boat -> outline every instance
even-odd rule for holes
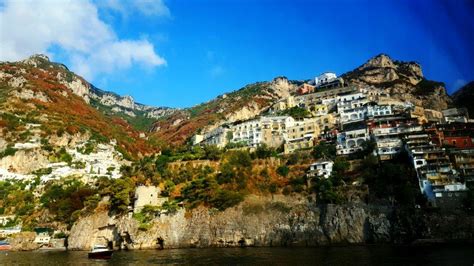
[[[0,241],[0,251],[5,250],[9,250],[11,249],[11,245],[8,242],[4,241]]]
[[[113,250],[104,245],[94,245],[93,249],[88,254],[88,258],[91,259],[111,259],[113,252]]]

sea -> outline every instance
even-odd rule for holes
[[[259,247],[235,248],[206,248],[184,249],[148,250],[128,251],[116,251],[110,260],[88,260],[86,251],[28,251],[22,252],[0,251],[0,265],[130,265],[260,265],[349,265],[353,266],[362,265],[474,265],[474,244],[464,245],[458,244],[456,245],[415,246],[372,245],[358,246],[340,246],[305,248]]]

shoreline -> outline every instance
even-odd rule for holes
[[[114,249],[114,252],[121,251],[125,252],[134,251],[149,251],[154,250],[158,251],[169,250],[204,249],[248,249],[271,248],[297,249],[314,248],[337,248],[360,247],[439,247],[446,246],[469,245],[474,245],[474,239],[467,239],[461,240],[451,239],[417,239],[410,243],[338,243],[322,245],[313,245],[301,246],[297,245],[279,246],[218,246],[196,247],[187,247],[155,248],[127,249]],[[11,252],[86,252],[91,251],[86,249],[46,248],[37,248],[39,249],[21,250],[12,249],[8,250],[0,250],[0,253]]]

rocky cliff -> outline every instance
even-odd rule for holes
[[[380,54],[354,70],[344,74],[342,76],[347,84],[357,85],[370,86],[376,89],[381,89],[390,94],[395,98],[407,100],[417,105],[432,109],[439,110],[446,109],[451,102],[451,100],[447,94],[444,84],[440,82],[429,81],[424,76],[420,65],[415,62],[405,62],[392,60],[388,55]]]
[[[465,85],[455,92],[452,96],[455,106],[459,107],[463,107],[468,109],[469,114],[471,118],[474,117],[474,104],[473,106],[474,100],[474,81],[471,81]]]
[[[272,198],[250,197],[243,203],[236,207],[220,212],[201,207],[186,212],[183,208],[173,215],[162,215],[154,220],[150,228],[145,231],[140,231],[138,222],[133,218],[127,216],[115,217],[110,217],[105,213],[98,213],[79,220],[72,228],[69,240],[69,249],[88,249],[97,241],[113,241],[116,247],[121,246],[132,249],[158,248],[157,239],[163,239],[164,248],[204,247],[249,246],[309,246],[346,243],[357,243],[386,242],[390,241],[391,227],[387,209],[383,208],[371,208],[365,205],[329,205],[321,207],[308,203],[306,199],[282,196],[272,200]]]

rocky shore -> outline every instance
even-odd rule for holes
[[[374,206],[363,204],[339,205],[328,205],[318,206],[302,198],[282,197],[277,198],[251,197],[236,207],[220,212],[201,207],[188,211],[182,209],[172,215],[162,215],[153,220],[149,229],[140,231],[138,222],[130,216],[119,216],[111,217],[105,212],[95,214],[79,220],[72,228],[69,238],[69,249],[76,250],[90,249],[94,242],[101,239],[111,241],[115,248],[140,249],[206,247],[265,246],[310,246],[346,244],[397,243],[410,243],[418,239],[432,239],[465,240],[474,239],[474,217],[466,216],[454,223],[448,222],[460,215],[428,215],[422,212],[411,213],[385,206]]]
[[[461,242],[472,242],[474,238],[474,216],[459,213],[443,214],[415,209],[406,210],[387,206],[375,206],[362,203],[341,205],[317,205],[303,197],[286,197],[281,195],[272,197],[250,196],[238,206],[221,211],[200,207],[191,210],[179,209],[175,214],[162,214],[154,219],[146,229],[141,228],[139,222],[130,215],[110,215],[105,211],[100,211],[86,217],[80,218],[71,228],[67,242],[69,250],[90,250],[95,243],[111,243],[115,249],[134,249],[228,247],[251,246],[261,247],[282,246],[302,247],[309,246],[383,243],[390,244],[413,244]],[[11,239],[12,250],[33,250],[39,247],[33,243],[35,233],[24,232]]]

